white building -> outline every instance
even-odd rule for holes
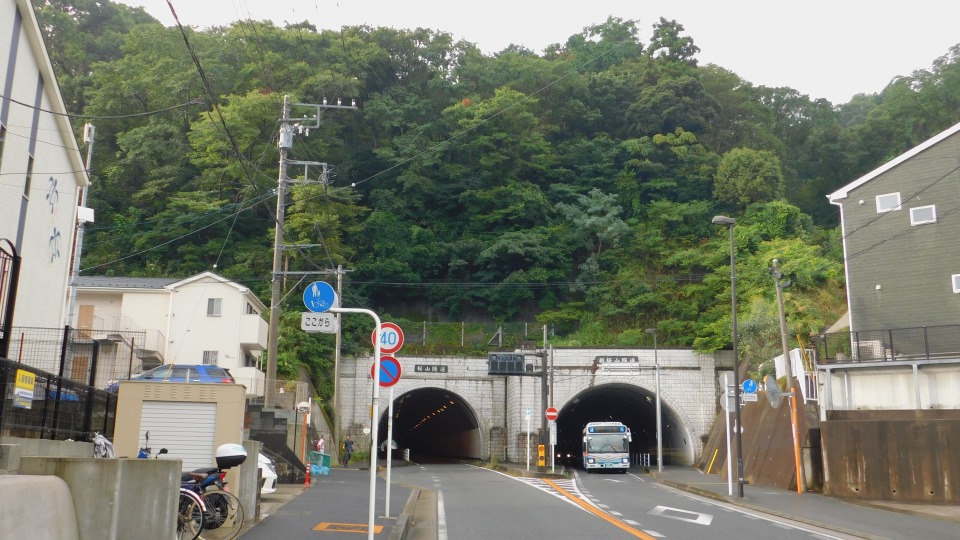
[[[229,369],[237,381],[247,386],[248,394],[262,394],[264,376],[261,364],[267,343],[268,324],[262,315],[267,308],[250,289],[211,272],[204,272],[185,279],[105,277],[78,277],[77,282],[77,296],[78,314],[71,324],[82,332],[90,331],[91,335],[109,335],[113,331],[119,336],[141,333],[143,343],[131,344],[138,359],[136,364],[146,369],[165,363],[196,364],[211,364]],[[125,361],[123,366],[114,366],[113,372],[123,373],[127,367]],[[105,371],[110,371],[110,366],[102,366]]]
[[[7,251],[12,244],[22,259],[16,306],[12,324],[17,326],[55,328],[63,326],[79,200],[82,192],[89,184],[82,157],[36,20],[30,0],[0,0],[0,242]],[[0,298],[1,308],[7,298]]]

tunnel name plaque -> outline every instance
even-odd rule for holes
[[[639,364],[639,356],[596,356],[595,360],[597,364]]]
[[[416,364],[414,367],[414,373],[448,373],[448,365],[434,365]]]

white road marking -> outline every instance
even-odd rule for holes
[[[437,490],[437,535],[438,540],[447,540],[447,525],[445,515],[445,509],[442,491]]]
[[[662,506],[657,506],[648,513],[652,515],[657,515],[668,518],[702,525],[709,526],[713,518],[712,514],[706,514],[668,507]]]

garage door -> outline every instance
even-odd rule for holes
[[[140,445],[145,444],[147,431],[149,434],[149,444],[154,454],[162,447],[168,450],[168,457],[183,460],[183,470],[215,466],[214,441],[217,403],[144,401],[141,415],[140,430]]]

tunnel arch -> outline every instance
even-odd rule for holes
[[[631,454],[650,454],[651,465],[656,466],[656,393],[631,382],[611,382],[581,390],[558,407],[556,455],[559,461],[576,467],[582,458],[581,440],[583,427],[590,421],[621,421],[630,428],[633,440],[631,447]],[[661,393],[661,409],[664,465],[692,465],[694,458],[694,448],[687,422],[665,396]]]
[[[398,449],[409,449],[413,459],[418,456],[449,458],[479,459],[483,458],[484,432],[480,419],[473,407],[461,395],[447,389],[434,387],[422,387],[404,392],[393,400],[393,438]],[[389,409],[384,408],[378,423],[378,441],[386,442],[388,431]]]

